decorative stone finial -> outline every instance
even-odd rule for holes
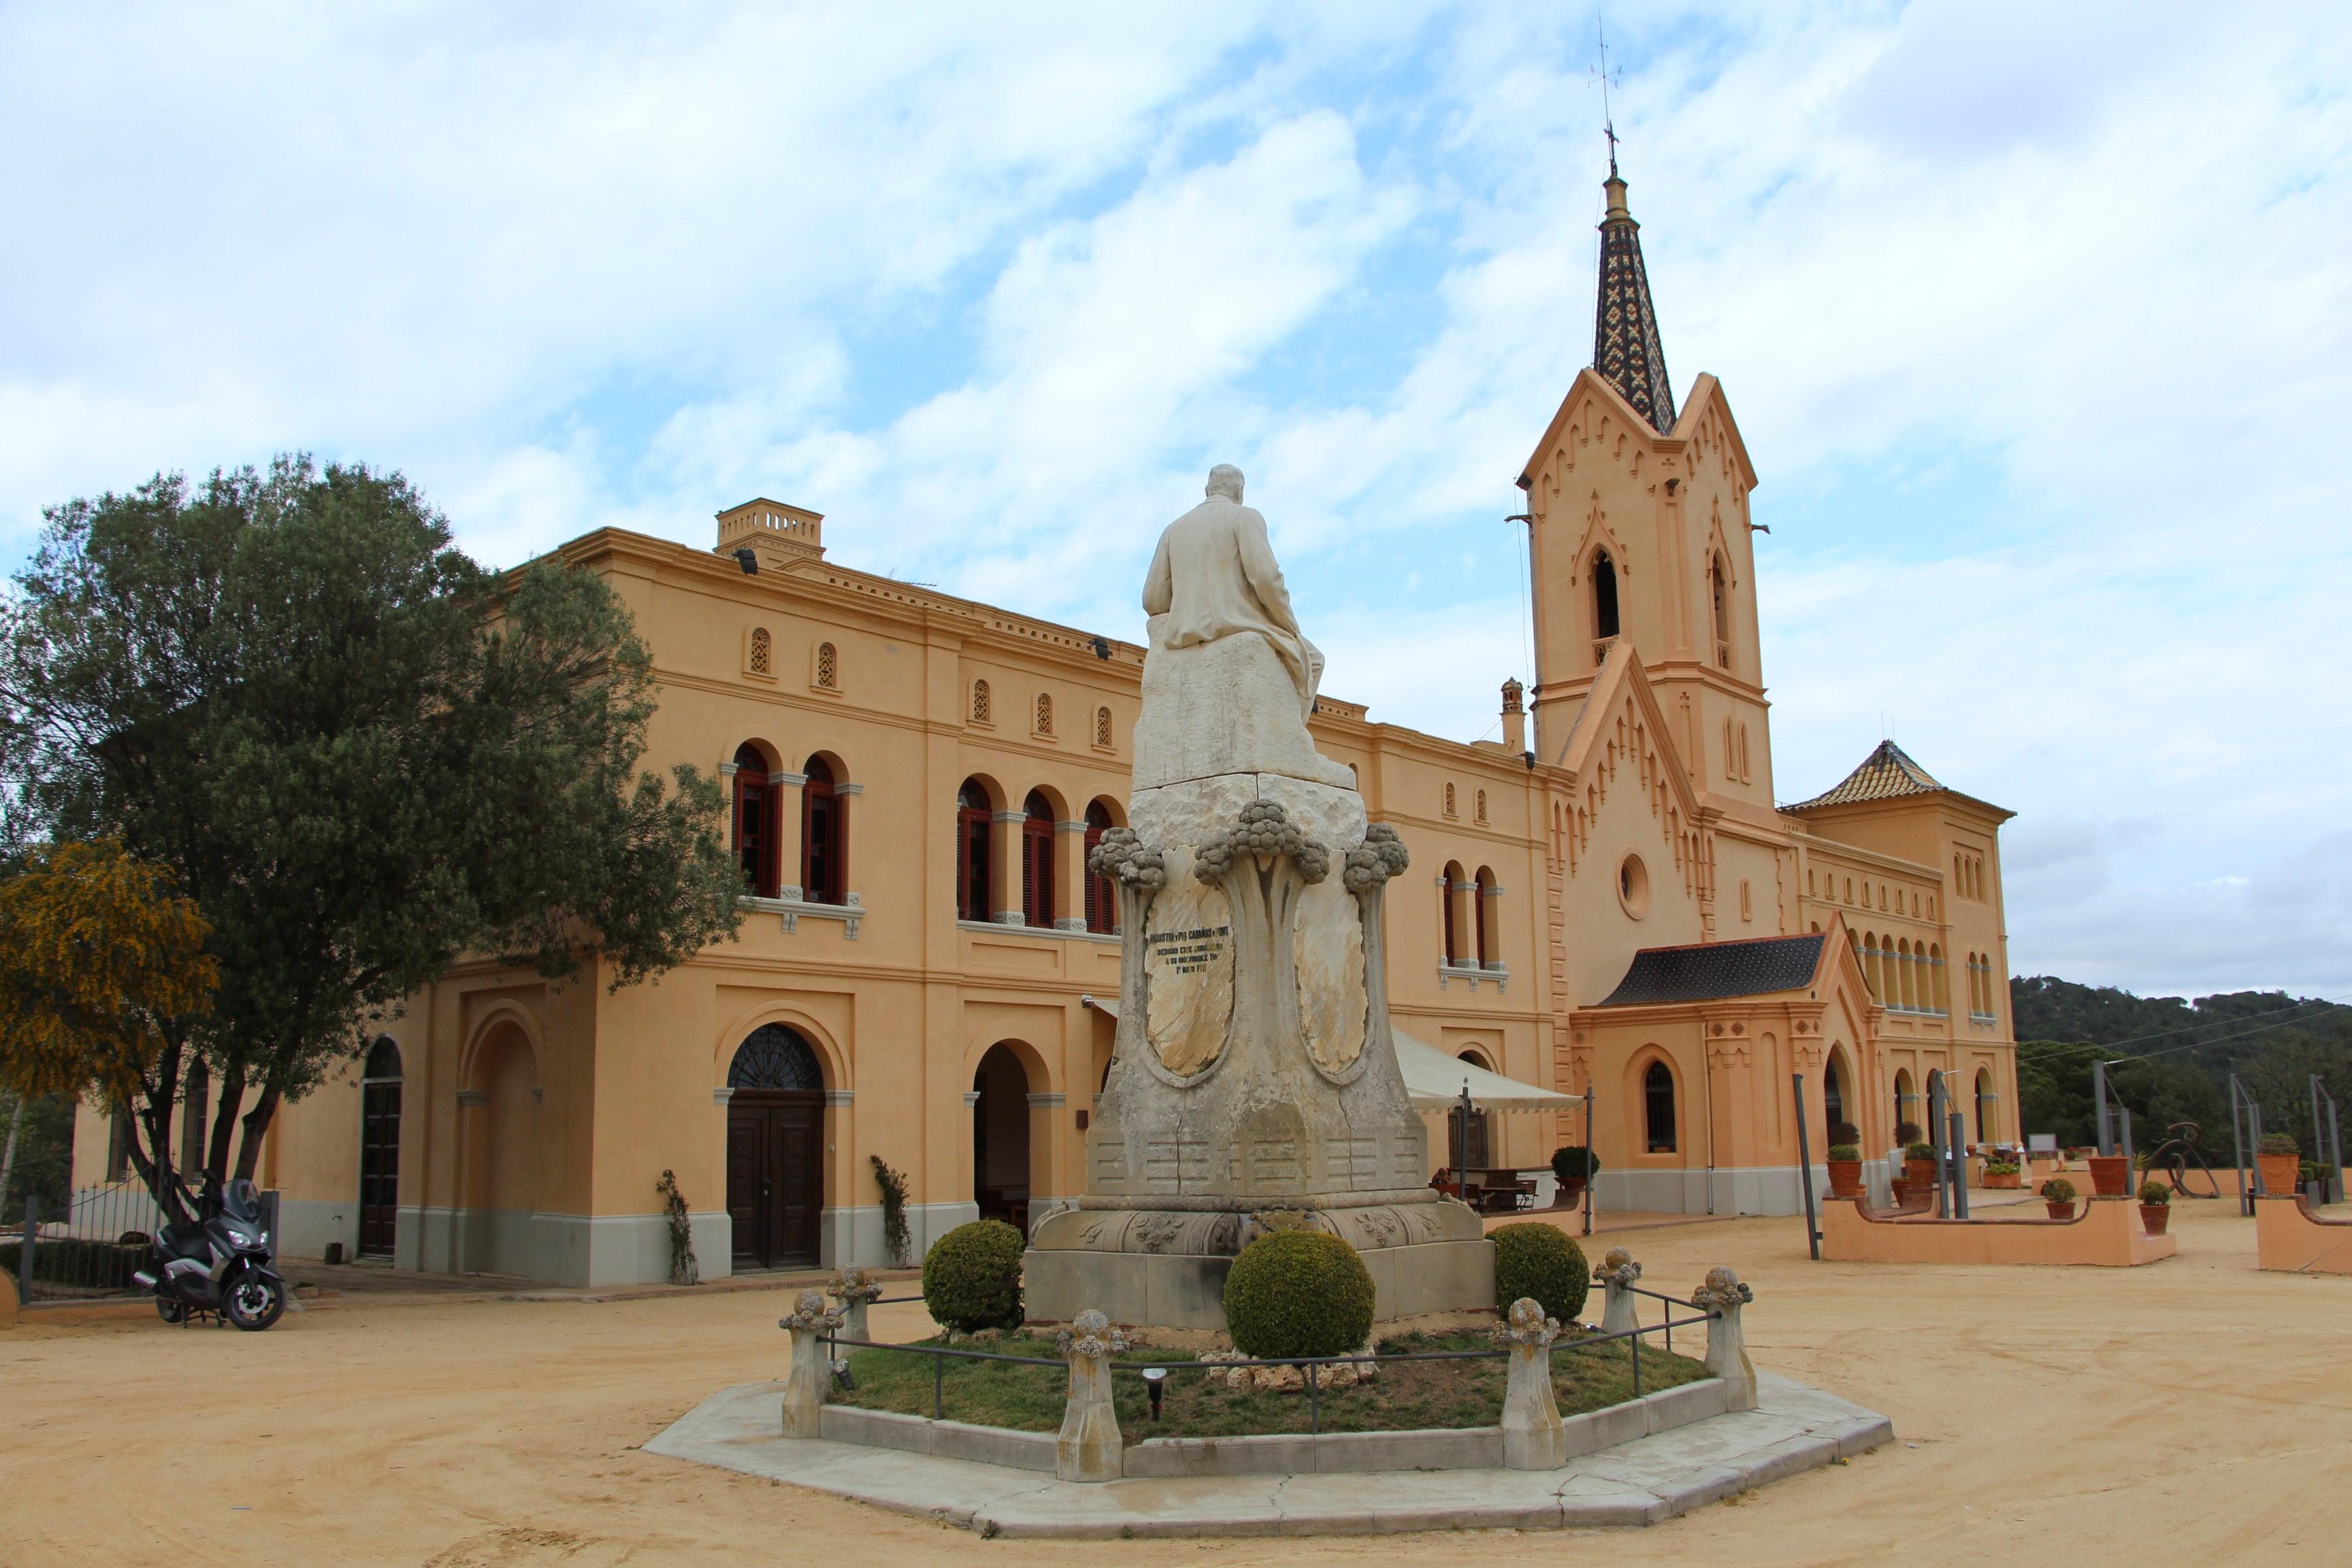
[[[1109,1327],[1108,1318],[1098,1310],[1087,1310],[1078,1314],[1069,1328],[1059,1331],[1056,1336],[1057,1350],[1067,1361],[1097,1360],[1124,1352],[1129,1347],[1122,1334]]]
[[[1510,1345],[1549,1345],[1564,1331],[1559,1321],[1546,1314],[1538,1302],[1524,1297],[1514,1302],[1508,1311],[1507,1321],[1491,1331],[1496,1343]]]
[[[1613,1334],[1628,1332],[1638,1326],[1638,1310],[1634,1287],[1643,1270],[1624,1247],[1612,1247],[1594,1271],[1595,1281],[1604,1287],[1604,1310],[1601,1326],[1604,1332]]]
[[[779,1321],[779,1327],[792,1333],[791,1362],[783,1394],[782,1420],[783,1436],[811,1438],[821,1436],[821,1412],[833,1371],[822,1337],[838,1331],[845,1319],[841,1312],[826,1310],[824,1295],[813,1288],[799,1293],[793,1311]]]
[[[1704,1283],[1693,1293],[1692,1301],[1700,1308],[1712,1310],[1748,1304],[1754,1300],[1752,1288],[1738,1279],[1734,1271],[1727,1267],[1718,1266],[1710,1269]]]
[[[798,1294],[793,1312],[779,1321],[779,1328],[797,1333],[806,1331],[829,1332],[839,1328],[843,1321],[840,1312],[827,1310],[824,1294],[816,1289],[805,1289]]]
[[[1328,875],[1330,856],[1327,846],[1306,838],[1279,803],[1259,799],[1243,807],[1236,826],[1212,836],[1196,849],[1194,873],[1197,880],[1214,886],[1227,875],[1236,854],[1266,859],[1287,856],[1297,865],[1301,880],[1308,885],[1319,884]]]
[[[1062,1480],[1092,1482],[1117,1479],[1122,1474],[1124,1445],[1117,1424],[1108,1357],[1128,1348],[1128,1341],[1110,1327],[1104,1313],[1091,1309],[1078,1312],[1069,1328],[1056,1334],[1056,1345],[1069,1365],[1065,1420],[1056,1441],[1056,1476]]]
[[[1629,1250],[1622,1247],[1608,1249],[1601,1264],[1595,1268],[1593,1277],[1596,1283],[1632,1286],[1642,1275],[1642,1267],[1633,1258]]]

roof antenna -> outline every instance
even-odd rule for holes
[[[1619,178],[1616,155],[1618,138],[1614,132],[1608,91],[1613,82],[1622,82],[1622,69],[1612,71],[1608,65],[1605,35],[1605,16],[1601,7],[1596,5],[1596,31],[1601,64],[1590,75],[1600,83],[1603,99],[1604,119],[1604,134],[1609,149],[1610,178]]]

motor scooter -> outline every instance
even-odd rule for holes
[[[286,1310],[287,1291],[283,1279],[271,1266],[268,1234],[261,1228],[258,1196],[253,1183],[242,1178],[229,1182],[216,1202],[208,1194],[199,1209],[214,1211],[207,1219],[163,1226],[151,1240],[150,1267],[133,1273],[133,1282],[154,1292],[158,1314],[166,1323],[184,1324],[215,1314],[246,1331],[259,1331],[272,1326]]]

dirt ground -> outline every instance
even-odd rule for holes
[[[2341,1564],[2352,1556],[2352,1278],[2284,1278],[2254,1270],[2252,1229],[2230,1203],[2175,1204],[2180,1256],[2137,1271],[1811,1264],[1796,1220],[1734,1221],[1623,1235],[1658,1289],[1688,1289],[1712,1264],[1729,1263],[1757,1289],[1746,1320],[1756,1362],[1890,1414],[1898,1436],[1891,1447],[1652,1529],[1570,1541],[1552,1532],[1209,1542],[1047,1543],[998,1541],[638,1451],[639,1446],[719,1385],[782,1373],[782,1294],[762,1291],[594,1304],[343,1296],[258,1334],[167,1329],[151,1318],[68,1325],[31,1321],[0,1336],[0,1565],[255,1563],[467,1565],[757,1563],[819,1558],[872,1568],[983,1560],[999,1563],[1532,1563],[1604,1550],[1613,1563],[1937,1564],[1971,1563]],[[878,1309],[877,1337],[910,1337],[928,1326],[916,1307]]]

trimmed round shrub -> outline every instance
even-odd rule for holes
[[[956,1227],[939,1239],[926,1254],[922,1270],[922,1294],[930,1315],[942,1327],[964,1333],[982,1329],[1016,1327],[1023,1321],[1022,1269],[1024,1240],[1016,1227],[998,1220],[981,1220]]]
[[[1264,1234],[1243,1249],[1231,1267],[1223,1294],[1227,1327],[1236,1349],[1253,1357],[1276,1359],[1347,1355],[1363,1346],[1370,1333],[1374,1313],[1374,1285],[1361,1259],[1345,1240],[1317,1229],[1284,1229]]]
[[[2162,1182],[2151,1179],[2141,1185],[2137,1193],[2137,1200],[2141,1205],[2168,1205],[2172,1191]]]
[[[1839,1121],[1831,1123],[1827,1129],[1828,1142],[1833,1145],[1858,1145],[1861,1141],[1861,1133],[1857,1127],[1850,1121]]]
[[[1834,1143],[1827,1150],[1826,1158],[1831,1161],[1846,1162],[1859,1162],[1862,1158],[1862,1151],[1857,1143]]]
[[[2072,1203],[2077,1198],[2077,1190],[2070,1181],[2062,1177],[2055,1177],[2044,1182],[2040,1190],[2040,1194],[2047,1203]]]
[[[1921,1140],[1921,1129],[1916,1122],[1906,1121],[1898,1122],[1895,1130],[1896,1142],[1906,1145]]]
[[[1556,1227],[1536,1221],[1502,1226],[1490,1235],[1496,1248],[1496,1307],[1504,1311],[1522,1297],[1534,1299],[1549,1316],[1565,1323],[1573,1320],[1585,1302],[1591,1285],[1591,1270],[1580,1246]]]
[[[1908,1143],[1906,1148],[1906,1159],[1912,1161],[1934,1161],[1937,1153],[1935,1146],[1924,1141],[1915,1141]]]
[[[2257,1153],[2273,1156],[2299,1154],[2299,1144],[2294,1134],[2285,1132],[2272,1132],[2263,1134],[2257,1145]]]

